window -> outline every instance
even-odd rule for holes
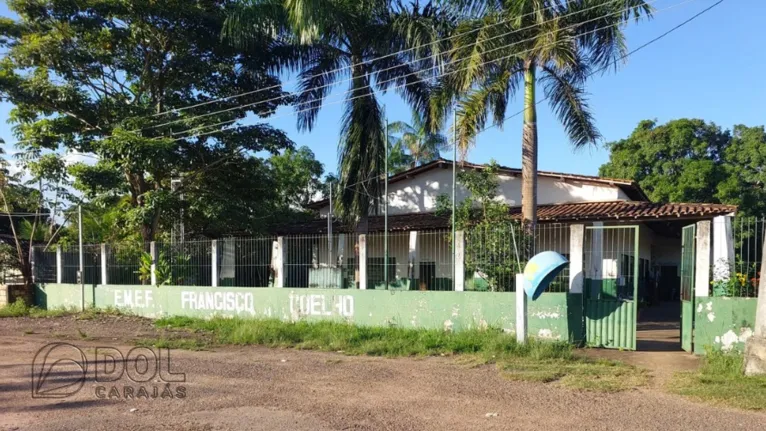
[[[425,284],[427,290],[435,290],[436,286],[436,266],[435,262],[419,262],[419,282]]]
[[[385,261],[385,257],[367,257],[368,288],[374,288],[376,285],[385,283],[385,274],[384,276]],[[396,277],[396,258],[389,256],[388,263],[388,279],[391,283]]]

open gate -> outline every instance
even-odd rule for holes
[[[586,226],[584,248],[585,298],[584,302],[586,341],[590,346],[636,350],[636,342],[637,293],[639,277],[639,226]]]
[[[681,343],[682,349],[688,352],[693,352],[694,309],[695,258],[696,236],[696,226],[693,224],[682,228],[682,249],[680,275],[681,325]]]

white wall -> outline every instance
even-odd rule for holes
[[[426,212],[431,212],[435,210],[437,197],[442,194],[451,197],[452,191],[452,169],[435,168],[410,178],[389,184],[389,215]],[[630,200],[626,194],[617,186],[603,185],[571,180],[563,180],[555,178],[540,176],[538,180],[538,205],[549,204]],[[521,206],[521,177],[499,174],[499,198],[511,206]],[[459,183],[456,195],[458,201],[465,199],[467,192]],[[320,216],[327,216],[329,205],[320,210]]]

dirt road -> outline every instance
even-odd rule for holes
[[[32,399],[32,363],[36,352],[48,343],[66,341],[78,346],[89,358],[98,346],[118,347],[121,352],[130,351],[132,340],[154,334],[156,330],[146,320],[129,318],[77,321],[70,317],[54,319],[0,319],[0,429],[61,430],[85,429],[110,430],[207,430],[230,429],[280,430],[389,429],[422,430],[439,429],[575,429],[634,430],[765,429],[766,415],[697,404],[650,389],[611,394],[580,392],[545,384],[512,382],[502,378],[494,366],[466,367],[453,358],[396,359],[345,356],[341,354],[251,347],[215,349],[211,351],[171,351],[171,372],[185,372],[185,397],[178,398],[179,383],[172,384],[173,398],[124,398],[124,386],[137,386],[126,378],[106,385],[103,396],[115,385],[121,396],[101,398],[90,367],[83,387],[75,395],[60,399]],[[163,388],[163,383],[156,379],[142,386]]]

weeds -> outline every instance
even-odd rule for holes
[[[0,318],[19,317],[48,318],[46,317],[57,317],[74,313],[73,310],[62,307],[48,310],[39,308],[35,306],[28,306],[22,298],[19,298],[13,303],[0,308]]]
[[[733,352],[729,353],[708,349],[699,371],[676,374],[667,389],[671,392],[700,400],[750,410],[766,410],[766,376],[760,376],[748,377],[744,376],[744,359],[742,354]]]
[[[290,323],[277,320],[260,320],[217,318],[207,320],[185,317],[169,317],[154,321],[158,328],[182,329],[206,336],[208,341],[183,338],[173,339],[141,340],[140,345],[198,350],[209,345],[260,345],[341,352],[346,354],[397,357],[449,356],[460,355],[459,363],[472,366],[494,362],[508,379],[549,383],[556,382],[571,388],[608,392],[613,392],[644,385],[648,378],[646,372],[613,361],[593,360],[575,354],[573,347],[567,343],[530,340],[527,344],[518,344],[514,338],[497,329],[446,332],[441,330],[407,329],[392,327],[367,327],[327,321]]]

